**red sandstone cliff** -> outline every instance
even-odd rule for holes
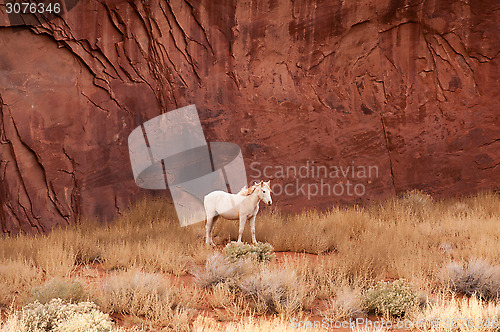
[[[361,197],[323,195],[309,201],[300,195],[274,197],[277,206],[290,210],[316,206],[324,209],[335,203],[370,201],[416,187],[444,197],[500,187],[500,5],[499,1],[423,0],[381,0],[339,1],[315,0],[239,1],[185,0],[173,1],[83,0],[61,17],[40,25],[16,25],[0,6],[0,219],[2,232],[47,231],[55,225],[71,222],[83,216],[112,217],[145,192],[135,185],[129,163],[127,136],[136,126],[162,112],[196,103],[208,141],[231,141],[241,146],[250,177],[258,173],[249,168],[252,162],[260,162],[259,166],[304,165],[309,161],[323,166],[342,165],[378,166],[378,177],[361,180],[367,192]],[[297,180],[291,177],[275,181],[283,185]],[[301,181],[319,184],[319,177]]]

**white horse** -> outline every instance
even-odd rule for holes
[[[245,187],[240,190],[237,194],[232,194],[222,191],[215,191],[208,194],[204,197],[204,205],[207,219],[206,228],[206,243],[213,245],[212,236],[213,226],[220,215],[226,219],[235,220],[239,219],[239,231],[238,242],[241,242],[243,232],[246,221],[250,219],[252,242],[257,243],[255,236],[255,220],[259,207],[259,203],[262,199],[268,205],[272,205],[270,181],[262,182],[255,184],[249,188]]]

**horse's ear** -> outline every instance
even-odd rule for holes
[[[264,183],[268,186],[270,186],[270,180],[269,179],[268,181]]]

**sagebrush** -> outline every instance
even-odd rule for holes
[[[77,304],[67,303],[60,299],[53,299],[43,305],[37,301],[23,307],[21,311],[11,314],[6,323],[1,330],[5,332],[39,332],[43,331],[50,332],[109,332],[114,329],[114,325],[108,315],[100,311],[94,303],[90,302],[81,302]]]
[[[368,311],[375,314],[379,314],[399,318],[415,309],[418,303],[416,294],[406,280],[401,279],[390,282],[379,281],[375,286],[368,289],[364,294],[365,305]]]
[[[268,262],[274,258],[273,249],[272,245],[268,243],[264,243],[250,244],[235,242],[234,241],[229,243],[225,246],[223,250],[223,254],[232,262],[236,261],[240,259],[251,259],[255,260],[259,262]]]
[[[446,285],[450,287],[453,291],[470,296],[476,296],[482,299],[489,300],[500,299],[500,266],[495,266],[486,260],[482,259],[472,258],[465,262],[461,263],[455,262],[451,262],[446,265],[442,272],[442,279]]]

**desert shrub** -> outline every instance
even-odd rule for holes
[[[307,299],[307,292],[305,287],[296,275],[295,271],[288,269],[272,269],[264,267],[257,273],[251,274],[239,283],[239,288],[243,294],[250,298],[254,302],[257,313],[268,313],[290,314],[302,309],[304,303]]]
[[[418,216],[422,216],[424,212],[427,212],[433,205],[435,201],[432,196],[422,191],[423,190],[414,189],[405,192],[399,195],[398,198],[399,203],[406,209],[414,215]]]
[[[61,332],[107,332],[113,330],[113,324],[109,316],[100,311],[94,303],[90,302],[82,302],[77,304],[67,303],[60,299],[52,299],[49,303],[43,304],[36,302],[27,305],[19,312],[12,314],[2,328],[2,332],[36,332],[40,331]]]
[[[408,313],[413,308],[417,305],[417,296],[405,280],[400,279],[392,282],[388,282],[380,281],[374,286],[368,289],[364,294],[364,299],[365,305],[369,313],[380,314],[395,317],[401,317]]]
[[[435,331],[498,331],[500,323],[500,304],[492,302],[485,302],[474,296],[470,298],[460,298],[453,297],[451,298],[447,295],[442,295],[434,301],[428,302],[422,311],[418,312],[412,317],[412,321],[418,322],[419,326],[413,326],[420,330],[429,329]]]
[[[423,192],[424,191],[414,189],[406,192],[400,195],[399,197],[403,202],[417,206],[428,206],[432,204],[434,200],[433,199],[430,195]]]
[[[218,253],[216,253],[207,258],[204,270],[196,270],[192,271],[197,285],[202,288],[207,288],[212,287],[220,283],[225,283],[234,287],[235,287],[240,277],[250,273],[255,268],[255,264],[250,259],[241,260],[233,262],[227,258]]]
[[[234,241],[227,244],[223,250],[223,254],[232,262],[234,262],[240,259],[253,259],[259,262],[267,262],[271,260],[274,256],[273,252],[274,250],[272,246],[268,243],[263,243],[259,242],[256,244],[239,243]]]
[[[144,317],[155,321],[168,322],[173,318],[177,304],[179,299],[173,288],[169,287],[160,274],[132,271],[121,272],[109,277],[104,283],[102,288],[103,292],[101,299],[102,305],[105,311]]]
[[[451,262],[445,266],[441,274],[442,281],[454,291],[460,293],[470,296],[475,295],[481,299],[489,300],[490,299],[498,299],[500,296],[500,266],[493,266],[488,261],[480,259],[471,259],[466,263],[462,264],[455,262]]]
[[[53,278],[44,283],[41,287],[36,287],[32,289],[31,297],[29,302],[37,301],[42,304],[44,304],[55,298],[59,298],[67,302],[76,303],[85,301],[89,299],[89,295],[82,284],[78,281],[58,278]]]
[[[412,190],[404,193],[399,196],[399,202],[402,208],[412,215],[418,220],[423,221],[427,219],[430,211],[434,203],[434,199],[429,195],[420,190]]]
[[[364,312],[364,305],[363,300],[362,293],[360,289],[353,289],[348,287],[344,287],[337,292],[335,298],[328,300],[326,308],[322,313],[323,316],[327,318],[331,321],[337,321],[349,319],[358,316]]]

